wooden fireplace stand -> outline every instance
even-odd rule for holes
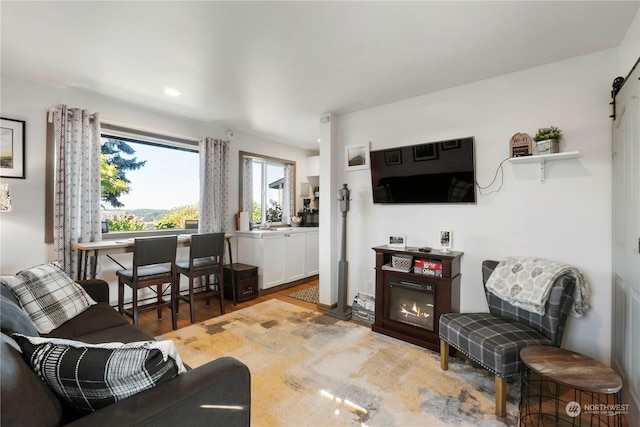
[[[430,252],[421,252],[416,249],[408,248],[402,249],[386,246],[372,247],[376,254],[375,320],[372,326],[372,330],[438,352],[440,351],[439,327],[439,318],[441,314],[459,311],[460,299],[460,283],[461,279],[460,262],[463,252],[452,251],[448,253],[442,253],[437,250]],[[435,286],[434,317],[434,330],[432,331],[408,324],[390,319],[390,311],[388,302],[390,297],[389,282],[389,277],[395,277],[418,283],[427,283]],[[411,256],[414,260],[423,260],[442,264],[442,277],[414,273],[413,266],[411,272],[405,272],[389,269],[392,264],[392,257],[398,255]]]

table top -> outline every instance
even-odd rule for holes
[[[121,248],[121,249],[132,248],[134,243],[135,238],[122,238],[124,239],[112,240],[105,240],[93,242],[83,242],[73,243],[74,247],[80,250],[85,251],[116,249]],[[191,234],[177,234],[179,246],[189,246]],[[229,239],[235,236],[234,234],[225,234],[225,239]]]
[[[530,369],[540,375],[559,384],[576,389],[591,392],[610,394],[618,392],[622,386],[622,379],[613,369],[585,355],[557,347],[547,346],[530,346],[522,349],[520,355],[522,362]]]

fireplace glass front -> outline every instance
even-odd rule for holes
[[[434,332],[434,285],[426,283],[419,283],[408,281],[392,276],[389,280],[389,319],[395,321],[411,325]]]

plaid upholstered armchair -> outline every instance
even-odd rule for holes
[[[496,395],[496,414],[503,417],[506,412],[506,378],[522,373],[523,367],[519,354],[521,349],[528,346],[537,345],[560,346],[567,317],[571,310],[574,297],[575,279],[568,276],[561,276],[553,283],[543,316],[514,306],[485,290],[490,313],[450,313],[442,315],[439,322],[439,333],[441,344],[441,369],[448,370],[449,345],[460,351],[495,375]],[[486,261],[482,262],[483,280],[485,286],[498,261]]]

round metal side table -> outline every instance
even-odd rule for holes
[[[546,346],[530,346],[521,350],[520,357],[525,366],[525,371],[522,377],[522,386],[520,408],[520,426],[602,426],[621,427],[625,405],[621,404],[620,393],[622,386],[622,379],[613,369],[585,355],[556,347]]]

